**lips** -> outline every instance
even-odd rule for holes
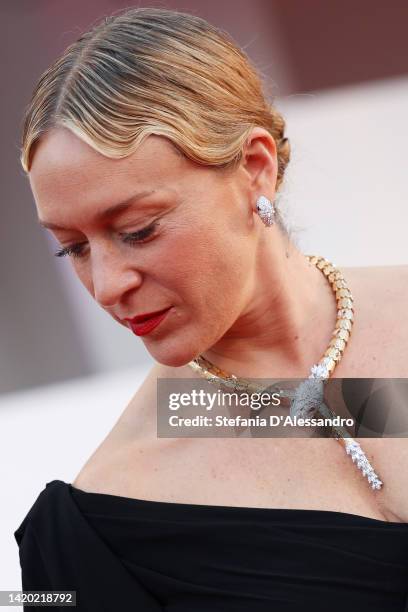
[[[160,311],[156,311],[152,313],[146,313],[142,315],[139,315],[131,319],[126,319],[131,329],[136,335],[140,336],[145,335],[151,331],[158,326],[167,314],[171,307],[165,309]]]
[[[149,313],[145,313],[141,315],[136,316],[131,319],[125,319],[128,321],[134,323],[141,323],[148,320],[149,319],[158,316],[169,309],[169,307],[158,311],[151,312]]]

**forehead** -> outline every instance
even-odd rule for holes
[[[170,188],[180,180],[180,174],[184,175],[188,162],[167,139],[159,136],[148,136],[133,154],[121,159],[112,159],[101,154],[67,129],[59,127],[42,136],[34,151],[29,177],[31,187],[40,217],[44,217],[58,205],[64,204],[68,209],[82,202],[84,207],[99,203],[108,205],[128,198],[130,191]]]

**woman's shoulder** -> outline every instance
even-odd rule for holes
[[[156,362],[150,369],[135,393],[115,424],[83,466],[71,484],[79,489],[91,492],[112,492],[117,488],[119,481],[123,482],[126,477],[126,469],[132,465],[132,473],[129,478],[138,473],[137,466],[143,455],[150,453],[153,447],[164,446],[169,442],[165,439],[161,440],[157,438],[157,382],[159,378],[172,378],[189,374],[182,368],[172,368]],[[121,472],[121,478],[118,480],[118,468]]]
[[[372,295],[374,291],[382,300],[393,299],[403,301],[408,299],[408,264],[402,264],[400,265],[366,266],[360,267],[343,267],[339,266],[340,271],[343,273],[352,291],[354,290]]]
[[[352,291],[353,289],[363,295],[371,296],[375,294],[382,300],[384,307],[389,299],[394,300],[401,306],[407,303],[408,297],[408,264],[403,264],[399,265],[370,266],[358,267],[338,267],[344,275]]]
[[[35,533],[41,531],[44,525],[44,521],[48,521],[51,509],[53,513],[63,512],[63,508],[67,506],[67,483],[61,480],[53,480],[46,483],[43,489],[38,493],[20,524],[13,534],[19,546],[23,538],[28,530]]]
[[[351,374],[345,372],[344,376],[372,377],[377,378],[408,378],[408,319],[407,315],[408,297],[408,265],[391,265],[389,266],[349,267],[340,268],[346,279],[353,296],[355,309],[354,323],[348,351],[344,354],[344,365]]]
[[[407,315],[408,297],[408,265],[381,266],[340,268],[344,275],[353,294],[356,309],[355,320],[350,347],[352,357],[348,363],[356,363],[356,376],[371,378],[408,378],[408,319]],[[387,499],[387,503],[403,521],[408,522],[408,437],[392,438],[380,438],[362,439],[361,444],[369,449],[385,485],[384,493]],[[344,360],[349,358],[346,350]]]

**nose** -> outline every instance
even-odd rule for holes
[[[93,291],[95,300],[103,307],[112,307],[122,300],[124,295],[131,290],[137,290],[140,286],[142,282],[142,274],[137,268],[134,263],[123,257],[120,252],[116,252],[108,247],[92,254],[92,271]]]

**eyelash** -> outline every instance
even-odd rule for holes
[[[154,222],[154,223],[136,232],[124,234],[124,242],[128,244],[142,243],[153,234],[156,228],[159,224],[158,222]],[[55,252],[54,255],[57,257],[71,256],[75,258],[80,258],[84,256],[81,250],[82,244],[78,243],[70,246],[64,247]]]

